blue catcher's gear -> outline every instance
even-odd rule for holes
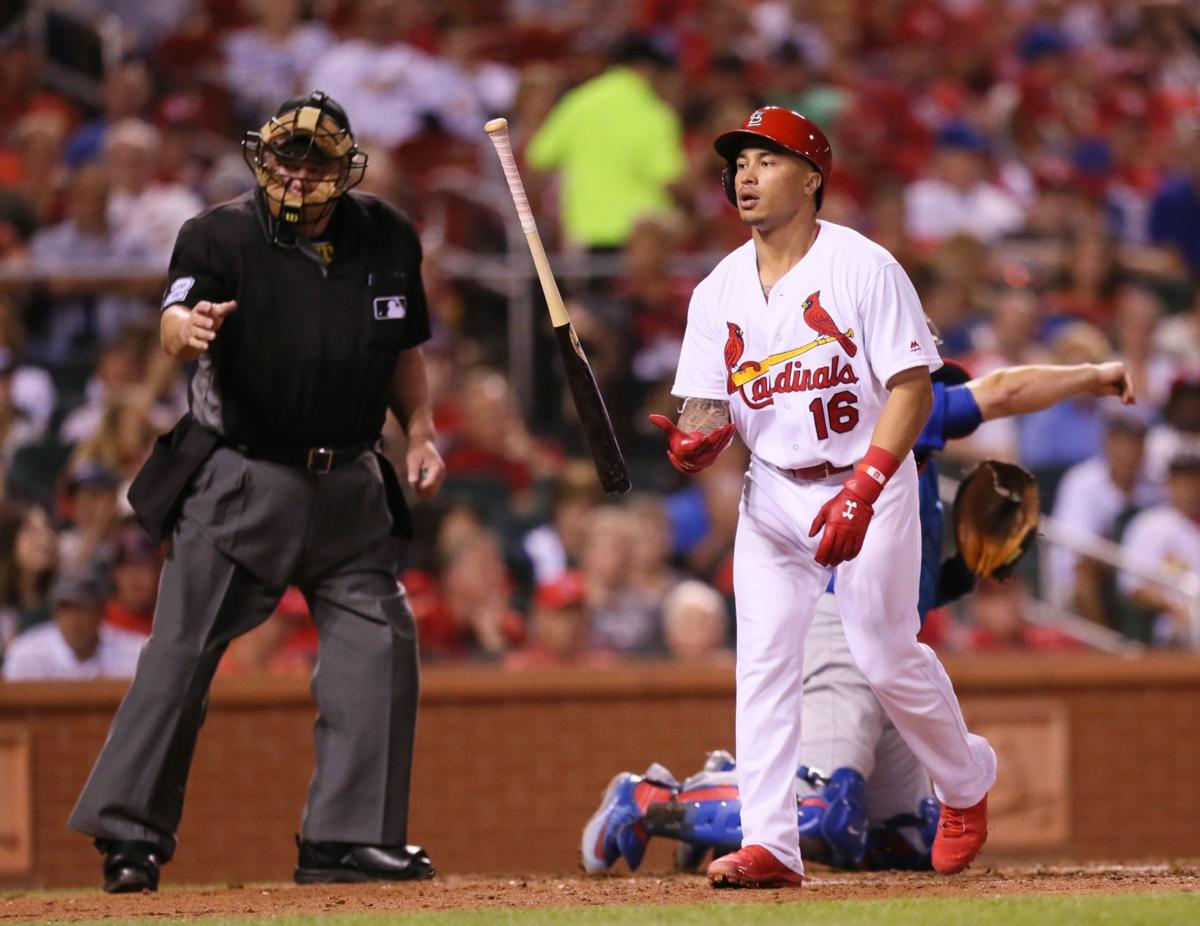
[[[590,874],[606,871],[614,865],[618,858],[624,857],[632,872],[642,863],[649,836],[644,823],[646,808],[653,802],[667,801],[679,787],[675,777],[664,767],[656,763],[649,767],[643,776],[624,771],[613,778],[604,793],[600,805],[584,827],[581,843],[581,857],[584,868]]]
[[[704,849],[715,847],[737,849],[741,844],[740,799],[732,755],[722,750],[710,753],[704,770],[688,778],[672,800],[651,805],[646,812],[646,830],[651,835],[665,836]]]
[[[722,751],[710,753],[704,771],[690,777],[671,801],[653,804],[646,810],[645,829],[648,834],[676,839],[683,843],[676,851],[676,864],[682,871],[698,870],[708,849],[712,847],[715,857],[741,846],[740,794],[737,788],[732,756]],[[801,801],[798,806],[798,825],[802,851],[816,861],[847,868],[859,867],[866,852],[868,827],[864,806],[865,781],[860,773],[850,768],[839,769],[827,778],[803,765],[796,776],[823,789],[819,795]]]
[[[838,768],[827,779],[802,766],[800,776],[814,783],[825,782],[820,794],[799,801],[799,829],[802,854],[816,861],[844,868],[856,868],[861,864],[867,849],[868,827],[864,798],[866,782],[862,774],[848,767]]]
[[[695,872],[700,870],[710,849],[714,858],[740,848],[740,801],[735,819],[730,816],[722,818],[722,830],[727,831],[725,838],[736,838],[736,842],[714,846],[706,842],[696,842],[682,841],[684,837],[678,836],[681,840],[675,851],[675,864],[678,871]],[[684,788],[701,788],[706,783],[717,786],[730,784],[734,776],[722,776],[713,773],[732,773],[737,766],[732,754],[725,750],[709,751],[702,771],[685,781]],[[648,818],[658,818],[659,811],[649,811],[647,824],[651,834],[657,834],[657,821]]]
[[[707,772],[730,772],[735,770],[736,766],[736,762],[732,754],[726,750],[720,749],[708,752],[706,756],[706,761],[702,771]]]
[[[930,795],[922,800],[915,814],[899,814],[885,821],[881,826],[873,827],[869,835],[866,859],[866,867],[873,870],[932,870],[931,849],[936,832],[940,814],[940,808],[936,799]]]

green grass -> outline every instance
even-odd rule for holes
[[[191,921],[201,926],[344,926],[388,926],[401,923],[434,926],[541,926],[545,924],[600,924],[607,926],[770,926],[802,923],[817,926],[1076,926],[1080,924],[1111,924],[1115,926],[1169,926],[1200,923],[1200,894],[1187,892],[1113,895],[1082,895],[957,899],[910,899],[824,902],[800,900],[765,904],[708,904],[687,906],[542,908],[526,910],[496,909],[462,912],[404,914],[399,912],[309,917],[305,916],[201,918]],[[96,926],[144,926],[165,921],[163,917],[93,921]]]

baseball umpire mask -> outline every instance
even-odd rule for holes
[[[294,98],[282,104],[277,113],[256,132],[247,132],[242,143],[243,155],[264,194],[271,218],[273,240],[280,242],[280,228],[317,223],[335,207],[337,199],[361,181],[367,165],[367,155],[358,149],[345,110],[323,92],[315,91],[307,97]]]

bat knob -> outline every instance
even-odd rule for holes
[[[501,117],[489,120],[484,127],[485,132],[489,134],[495,134],[507,130],[507,119]]]

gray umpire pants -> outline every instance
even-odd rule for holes
[[[389,538],[391,522],[377,460],[368,451],[351,463],[321,475],[243,457],[229,448],[219,448],[198,472],[174,532],[163,572],[151,636],[142,650],[134,680],[114,719],[107,740],[68,822],[72,828],[102,840],[143,840],[157,845],[166,859],[173,855],[189,769],[213,674],[229,642],[267,619],[289,584],[297,585],[307,599],[319,636],[319,660],[311,682],[318,712],[315,728],[316,766],[301,827],[303,840],[402,846],[407,840],[407,813],[418,694],[418,663],[414,621],[404,593],[393,574]]]

